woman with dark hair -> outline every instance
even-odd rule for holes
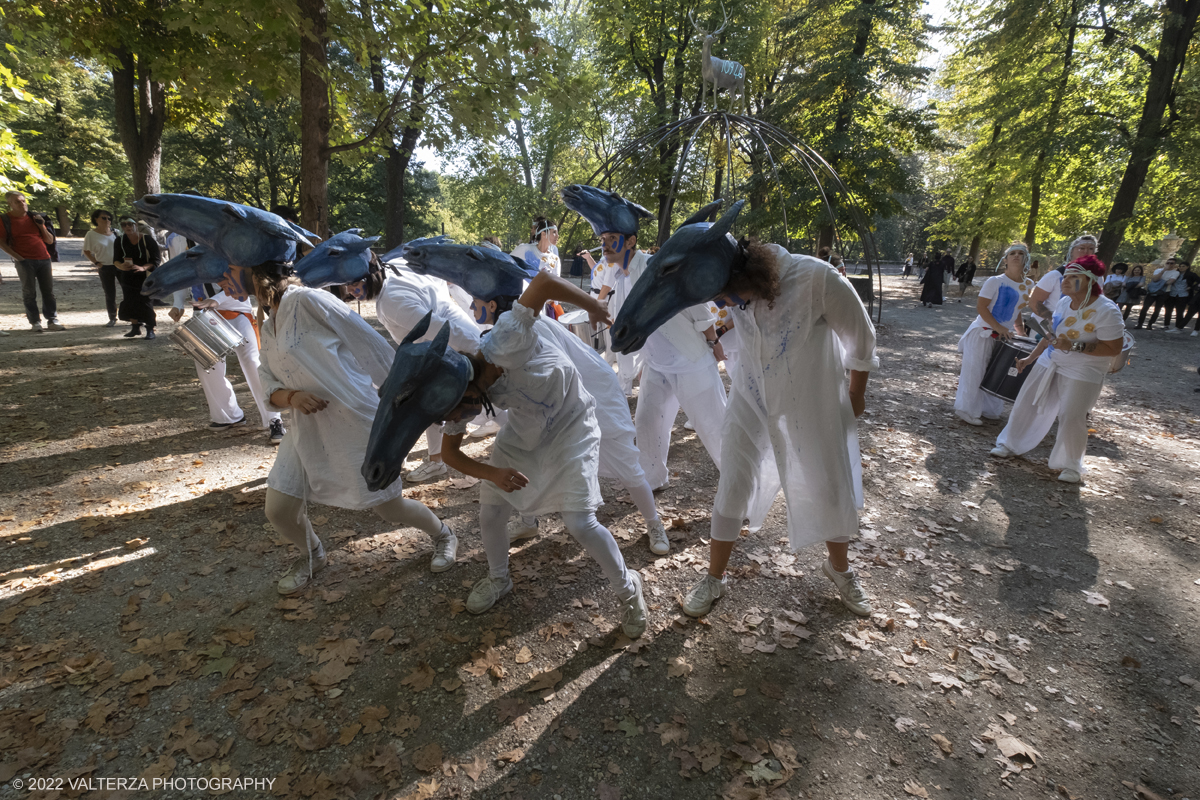
[[[920,299],[924,307],[939,306],[943,304],[943,286],[946,281],[946,276],[954,271],[954,259],[952,255],[946,254],[940,258],[931,260],[920,282],[923,286]]]
[[[115,240],[113,248],[113,257],[123,295],[118,311],[118,319],[131,323],[131,329],[123,337],[132,338],[140,335],[142,326],[146,328],[145,340],[155,340],[156,315],[151,298],[142,295],[141,290],[147,276],[158,265],[161,255],[160,247],[153,237],[142,231],[137,221],[131,217],[122,217],[121,222],[122,235]]]
[[[626,637],[637,638],[645,631],[647,611],[639,573],[628,568],[610,531],[598,522],[595,511],[601,503],[598,475],[600,464],[601,433],[596,413],[596,401],[584,387],[578,368],[552,338],[540,336],[536,322],[547,301],[567,301],[588,311],[591,322],[611,325],[606,304],[564,280],[540,271],[515,301],[508,295],[481,302],[493,327],[476,352],[466,353],[472,369],[465,393],[445,420],[443,458],[448,466],[480,480],[480,529],[490,573],[475,584],[465,604],[470,614],[484,613],[513,589],[508,567],[510,538],[505,526],[514,510],[523,515],[561,513],[566,529],[598,564],[622,604],[621,625]],[[509,411],[508,420],[497,436],[488,464],[469,457],[460,450],[467,421],[491,404]]]
[[[1049,332],[1029,356],[1014,362],[1018,373],[1033,364],[1033,369],[1017,396],[1007,424],[996,440],[993,456],[1006,458],[1025,453],[1038,446],[1057,418],[1058,430],[1048,464],[1050,469],[1060,470],[1059,481],[1079,483],[1086,470],[1083,464],[1088,434],[1087,416],[1097,401],[1113,358],[1122,352],[1124,325],[1120,309],[1100,291],[1105,269],[1098,257],[1087,255],[1068,265],[1060,285],[1062,296],[1052,314]]]
[[[543,216],[536,216],[532,224],[530,241],[519,245],[512,251],[511,255],[543,271],[547,271],[556,276],[561,276],[561,260],[557,249],[558,230],[555,224]]]
[[[456,560],[457,540],[452,531],[421,503],[402,497],[402,480],[377,493],[369,490],[360,470],[379,400],[377,389],[386,380],[394,354],[393,348],[362,318],[328,292],[302,287],[284,264],[268,263],[249,269],[233,265],[220,283],[230,296],[243,296],[249,276],[260,305],[270,313],[262,328],[260,376],[273,410],[292,410],[292,419],[267,479],[265,513],[274,528],[303,553],[276,585],[279,594],[288,595],[301,591],[328,562],[325,550],[307,518],[307,500],[349,509],[372,509],[388,522],[421,530],[431,537],[435,546],[430,568],[434,573],[449,570]]]
[[[1134,305],[1146,294],[1146,282],[1143,265],[1137,264],[1131,267],[1121,285],[1122,289],[1121,294],[1116,298],[1115,302],[1122,311],[1123,319],[1127,320]]]
[[[704,616],[727,589],[725,570],[745,519],[753,531],[759,529],[781,488],[786,500],[789,537],[793,551],[823,541],[828,554],[821,571],[836,585],[844,605],[856,615],[869,616],[872,606],[848,559],[848,542],[858,531],[858,508],[862,508],[861,469],[855,418],[864,411],[868,372],[878,367],[873,324],[851,284],[827,263],[813,257],[793,254],[776,245],[750,241],[739,246],[743,255],[715,302],[730,307],[742,348],[723,427],[719,482],[711,519],[710,562],[706,576],[687,593],[682,609],[692,617]]]
[[[85,234],[83,245],[83,255],[96,267],[104,295],[109,319],[106,327],[115,327],[117,320],[116,288],[119,274],[114,264],[114,248],[116,236],[111,224],[112,220],[112,213],[102,208],[92,211],[91,217],[92,229]]]

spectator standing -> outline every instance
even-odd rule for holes
[[[1176,259],[1170,257],[1164,267],[1154,272],[1147,286],[1147,295],[1141,311],[1136,329],[1152,330],[1160,312],[1165,310],[1164,321],[1164,327],[1169,328],[1172,308],[1169,304],[1171,290],[1173,285],[1180,274],[1176,266]],[[1148,312],[1152,312],[1148,325],[1145,321]]]
[[[118,281],[118,271],[114,265],[113,255],[116,235],[112,228],[112,213],[103,209],[97,209],[91,214],[92,229],[85,234],[83,246],[83,253],[97,270],[104,294],[106,307],[109,319],[106,327],[115,327],[117,320],[117,312],[116,289]]]
[[[146,277],[159,264],[161,251],[153,236],[143,234],[133,217],[124,217],[121,221],[122,234],[114,243],[114,263],[118,270],[123,293],[123,298],[118,310],[118,318],[131,323],[131,330],[124,335],[126,339],[140,336],[142,325],[146,328],[145,340],[156,339],[154,332],[156,317],[151,299],[142,295],[141,289]]]
[[[1184,277],[1189,286],[1189,295],[1187,299],[1186,312],[1179,326],[1183,330],[1200,311],[1200,275],[1189,267]],[[1200,328],[1200,319],[1193,329],[1192,336],[1197,336]]]
[[[967,287],[972,285],[974,276],[977,270],[977,265],[974,260],[968,259],[960,268],[956,276],[960,286],[960,295],[957,302],[961,303]]]
[[[924,307],[940,306],[943,304],[943,284],[948,281],[948,274],[954,270],[954,257],[947,253],[939,259],[935,259],[930,262],[921,281],[923,287],[921,295],[921,301]]]
[[[1103,282],[1103,292],[1106,297],[1116,302],[1124,291],[1124,284],[1128,273],[1129,265],[1124,262],[1119,262],[1111,267],[1111,274],[1107,275]]]
[[[913,254],[909,253],[903,265],[902,279],[906,279],[912,275],[914,263]]]
[[[1185,313],[1189,307],[1189,302],[1196,290],[1196,285],[1200,280],[1200,276],[1193,272],[1189,263],[1178,259],[1176,265],[1180,274],[1169,292],[1168,303],[1170,308],[1174,310],[1176,318],[1176,323],[1173,329],[1165,322],[1168,334],[1183,330],[1186,324]]]
[[[519,245],[512,251],[511,255],[543,271],[547,271],[558,277],[561,273],[561,259],[557,248],[558,228],[544,216],[539,216],[534,219],[531,229],[531,241]]]
[[[54,295],[50,247],[55,244],[55,235],[40,215],[29,213],[27,197],[17,190],[5,193],[9,212],[0,215],[4,228],[4,240],[0,248],[13,258],[21,285],[23,301],[32,332],[39,333],[43,331],[37,304],[37,293],[42,292],[42,312],[46,317],[48,329],[54,331],[66,330],[58,321],[56,299]]]
[[[1122,284],[1122,291],[1115,301],[1121,309],[1123,314],[1123,318],[1127,320],[1135,303],[1146,295],[1146,281],[1144,275],[1144,266],[1139,264],[1131,267]]]

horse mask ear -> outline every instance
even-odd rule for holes
[[[706,205],[682,222],[678,227],[683,227],[687,225],[694,224],[707,221],[709,217],[723,204],[723,199],[719,199]]]
[[[710,236],[715,238],[722,237],[729,232],[744,206],[746,202],[744,199],[736,202],[711,227],[708,232]]]
[[[432,309],[424,316],[402,341],[402,344],[409,344],[415,342],[425,335],[430,325],[432,317]],[[448,330],[448,326],[443,326],[443,330]]]

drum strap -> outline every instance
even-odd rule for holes
[[[261,335],[258,324],[253,315],[245,312],[240,312],[218,309],[213,309],[223,318],[230,321],[240,316],[245,316],[250,321],[255,333],[258,346],[261,348]]]

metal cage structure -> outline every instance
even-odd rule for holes
[[[860,273],[849,278],[877,324],[881,319],[883,295],[879,261],[872,230],[859,202],[834,169],[815,149],[773,124],[750,116],[717,110],[698,113],[644,134],[620,146],[586,182],[629,197],[655,183],[660,200],[658,214],[674,218],[676,201],[687,198],[698,206],[720,196],[731,202],[742,197],[750,198],[751,222],[766,219],[765,230],[775,242],[790,250],[801,238],[794,236],[787,209],[808,206],[819,225],[832,227],[834,248],[845,257],[843,232],[853,234],[861,248]],[[660,190],[663,176],[645,172],[652,155],[664,149],[674,154],[674,167],[665,201]],[[660,232],[670,231],[670,224],[663,226],[660,218]]]

